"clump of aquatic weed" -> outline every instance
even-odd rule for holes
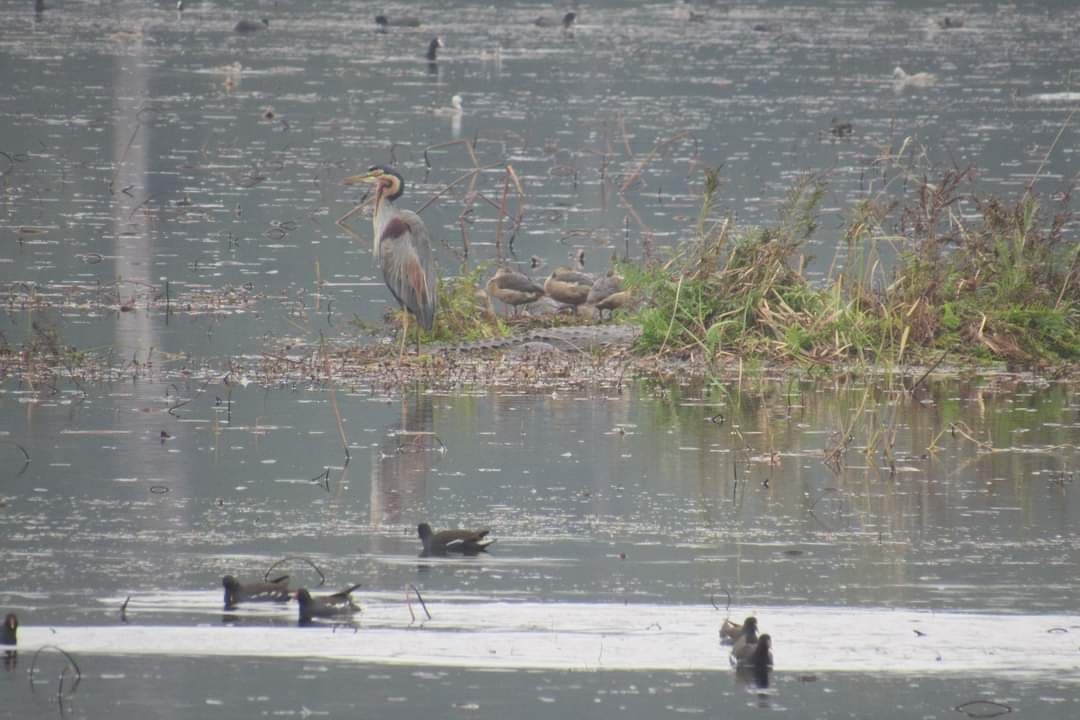
[[[729,217],[706,226],[720,181],[716,171],[707,170],[700,218],[694,235],[663,264],[621,268],[631,288],[647,302],[636,318],[643,330],[638,348],[646,353],[703,359],[711,365],[731,356],[812,366],[854,361],[869,363],[929,362],[947,352],[957,361],[1003,361],[1014,366],[1070,363],[1080,359],[1080,246],[1064,237],[1072,217],[1067,192],[1048,221],[1043,201],[1029,190],[1014,199],[960,193],[974,178],[973,170],[949,168],[932,181],[924,173],[907,197],[896,198],[882,192],[856,205],[849,215],[844,236],[847,264],[842,272],[830,274],[825,282],[812,283],[803,275],[804,246],[817,229],[817,209],[826,187],[822,177],[811,175],[800,178],[781,204],[776,224],[736,231]],[[877,251],[883,247],[891,249],[891,258],[884,262]],[[957,210],[962,205],[971,209],[965,216]]]
[[[496,313],[491,301],[484,292],[482,278],[489,268],[482,264],[457,276],[440,278],[438,285],[438,310],[435,324],[431,332],[421,332],[421,343],[458,343],[506,335],[506,329]],[[394,309],[390,314],[399,329],[404,321],[405,310]],[[409,318],[409,335],[410,342],[417,327],[414,319]],[[360,321],[354,321],[354,325],[360,330],[371,331],[372,327]]]

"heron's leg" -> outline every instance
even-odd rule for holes
[[[409,311],[405,308],[404,313],[403,324],[401,336],[401,342],[399,350],[399,362],[404,358],[404,350],[407,334]]]

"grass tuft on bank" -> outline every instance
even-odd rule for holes
[[[1003,361],[1011,366],[1058,365],[1080,361],[1080,243],[1065,236],[1072,215],[1067,192],[1054,208],[1028,190],[1011,199],[963,193],[975,174],[969,169],[948,169],[933,179],[905,177],[910,191],[904,198],[881,193],[853,207],[838,239],[843,264],[814,282],[804,272],[808,242],[818,231],[818,213],[827,187],[820,176],[807,175],[796,182],[780,205],[776,222],[763,228],[736,229],[730,217],[708,224],[720,181],[717,171],[707,170],[697,231],[668,260],[643,266],[626,263],[619,269],[643,303],[633,320],[644,328],[638,347],[644,353],[702,358],[711,364],[734,356],[812,366],[853,361],[878,364],[934,362],[945,354],[955,361]]]

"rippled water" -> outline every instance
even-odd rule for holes
[[[20,474],[18,448],[2,445],[11,476],[4,484],[2,603],[24,618],[22,663],[39,644],[57,643],[109,673],[126,662],[108,656],[148,653],[166,668],[177,665],[159,655],[228,655],[246,667],[254,657],[304,688],[301,658],[322,657],[331,674],[339,661],[545,672],[540,683],[579,684],[553,668],[646,670],[664,687],[678,686],[693,707],[717,708],[707,675],[730,672],[715,633],[722,617],[756,613],[775,638],[776,670],[769,702],[785,707],[820,702],[820,685],[797,680],[808,673],[846,693],[866,682],[836,672],[955,676],[955,704],[1020,681],[1043,699],[1076,682],[1077,502],[1074,491],[1080,406],[1068,386],[999,379],[979,382],[937,382],[909,394],[898,387],[776,382],[761,385],[581,394],[565,388],[527,393],[410,394],[394,399],[369,391],[337,394],[352,458],[346,468],[328,391],[234,389],[226,400],[207,390],[171,416],[162,386],[124,384],[107,393],[34,402],[15,392],[1,395],[4,439],[19,439],[33,460]],[[297,629],[295,604],[222,610],[220,577],[227,572],[252,580],[285,555],[312,560],[335,588],[362,582],[356,628]],[[439,527],[490,525],[498,539],[486,556],[463,559],[419,559],[415,524],[423,519]],[[452,690],[439,697],[444,704],[508,702],[510,698],[476,674],[480,695]],[[210,686],[163,676],[170,709],[191,691],[215,696]],[[850,427],[851,443],[838,470],[824,462],[842,427]],[[320,583],[313,569],[297,559],[284,563],[294,585]],[[900,705],[921,701],[903,682],[879,679]],[[386,670],[396,684],[389,695],[417,699],[406,672]],[[894,433],[895,474],[878,448],[881,432]],[[304,705],[341,710],[341,689]],[[409,584],[419,589],[433,618],[405,599]],[[625,679],[584,680],[588,697]],[[845,694],[836,707],[865,707],[857,695]]]
[[[467,198],[458,186],[424,211],[445,275],[457,273],[467,236],[470,264],[506,253],[552,266],[579,245],[596,271],[614,251],[637,258],[678,243],[697,220],[702,166],[724,164],[717,214],[763,224],[800,171],[825,171],[830,182],[811,270],[825,269],[837,250],[841,212],[871,191],[905,189],[881,158],[924,146],[935,164],[977,164],[979,190],[1010,193],[1032,180],[1050,194],[1076,173],[1073,86],[1080,12],[1068,2],[950,6],[965,27],[941,32],[923,3],[717,4],[692,24],[665,3],[588,3],[572,35],[530,24],[548,5],[409,4],[378,9],[423,16],[424,28],[374,32],[375,5],[188,2],[181,17],[170,2],[59,2],[37,16],[29,2],[0,6],[0,338],[4,352],[33,337],[108,355],[115,383],[43,386],[4,377],[0,398],[0,607],[21,617],[19,665],[0,675],[0,714],[143,717],[357,716],[752,715],[767,709],[803,717],[963,717],[952,708],[975,699],[999,701],[1032,718],[1076,715],[1078,513],[1076,494],[1080,408],[1073,387],[1029,379],[928,381],[911,393],[897,380],[776,381],[582,389],[571,378],[525,391],[393,389],[371,382],[330,391],[296,373],[277,387],[260,387],[228,373],[231,358],[329,339],[362,340],[349,319],[379,320],[389,298],[370,256],[366,219],[354,218],[355,239],[334,224],[360,197],[340,179],[375,162],[396,162],[412,188],[402,204],[413,209],[473,166],[462,145],[424,150],[457,139],[475,140],[480,165],[513,164],[526,191],[521,227],[503,223],[483,199],[459,222]],[[362,581],[356,627],[295,628],[295,604],[221,612],[221,575],[254,579],[284,556],[311,560],[334,589]],[[775,637],[776,670],[767,689],[741,685],[715,635],[721,619],[754,613]],[[419,561],[415,525],[423,519],[441,527],[490,525],[498,539],[487,556]],[[84,680],[61,708],[54,695],[62,662],[46,643],[73,651]],[[931,88],[896,87],[895,65],[938,75]],[[497,205],[505,176],[496,167],[481,173],[478,190]],[[271,29],[242,38],[231,31],[238,18],[270,15]],[[294,585],[320,583],[313,568],[297,559],[284,563]],[[447,41],[437,64],[421,57],[432,35]],[[433,113],[457,93],[465,100],[461,117]],[[432,620],[404,600],[410,584],[426,599]],[[831,134],[832,119],[854,125],[851,137]]]

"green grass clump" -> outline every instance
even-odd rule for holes
[[[644,302],[635,320],[643,327],[639,347],[643,352],[697,356],[713,362],[729,355],[811,365],[853,360],[881,364],[930,360],[946,351],[955,359],[994,360],[1023,365],[1080,361],[1080,247],[1063,236],[1071,217],[1067,203],[1048,221],[1038,199],[1028,191],[1013,201],[962,196],[960,191],[974,176],[970,171],[948,170],[934,183],[923,177],[909,197],[897,199],[880,194],[853,207],[844,233],[847,265],[824,282],[810,283],[802,273],[803,247],[817,230],[817,211],[826,186],[815,175],[801,178],[781,203],[777,221],[771,226],[736,231],[727,219],[706,227],[719,183],[715,172],[708,171],[696,232],[664,263],[641,267],[624,264],[620,269],[628,284]],[[953,209],[962,200],[976,208],[977,220],[959,221]],[[885,231],[900,226],[901,234]]]

